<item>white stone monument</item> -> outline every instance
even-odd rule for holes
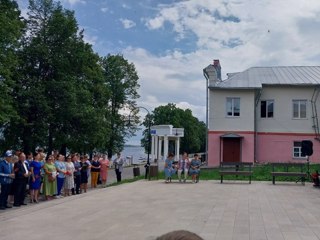
[[[150,128],[151,136],[152,137],[151,142],[151,160],[154,162],[155,159],[160,160],[165,160],[168,155],[168,151],[169,143],[170,140],[175,141],[175,160],[178,160],[179,156],[180,140],[181,137],[184,137],[184,128],[175,128],[174,129],[172,125],[155,125]],[[162,143],[164,147],[163,155],[161,155]]]

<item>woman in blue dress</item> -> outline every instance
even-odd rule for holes
[[[190,164],[189,173],[189,175],[193,176],[192,177],[192,181],[193,183],[197,183],[198,181],[198,176],[200,172],[201,161],[200,160],[198,154],[194,154],[194,160],[193,158]]]
[[[30,184],[30,193],[31,197],[30,199],[31,203],[35,202],[37,203],[39,202],[38,197],[39,199],[39,191],[41,184],[41,174],[40,174],[42,166],[41,162],[39,161],[40,159],[40,153],[36,153],[34,156],[34,160],[30,163],[30,169],[31,173]]]
[[[166,183],[171,182],[171,178],[173,174],[175,174],[176,171],[173,166],[173,159],[174,155],[175,154],[171,153],[167,156],[169,157],[165,160],[164,172],[165,174],[166,182],[165,180]]]

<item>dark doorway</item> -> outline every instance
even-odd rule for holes
[[[223,162],[240,162],[241,144],[241,138],[223,138]]]

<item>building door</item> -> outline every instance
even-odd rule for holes
[[[240,162],[240,156],[241,150],[240,152],[241,144],[240,145],[241,138],[224,138],[223,141],[223,162]]]

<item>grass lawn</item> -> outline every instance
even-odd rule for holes
[[[253,170],[252,181],[272,181],[271,173],[272,169],[271,165],[269,164],[266,164],[262,165],[256,165],[251,169]],[[220,168],[216,168],[214,169],[202,169],[200,175],[200,180],[220,180],[219,169]],[[228,176],[224,176],[224,180],[248,180],[248,177],[244,176],[240,176],[230,175]],[[295,177],[276,177],[276,181],[290,181],[294,182],[298,179]],[[318,169],[320,173],[320,164],[310,164],[310,174],[314,172]],[[289,168],[289,171],[296,172],[300,172],[300,167],[299,169]],[[164,172],[159,173],[159,179],[164,179]],[[306,165],[303,171],[307,173],[307,165]],[[173,178],[173,179],[177,179],[177,175],[176,174]]]

